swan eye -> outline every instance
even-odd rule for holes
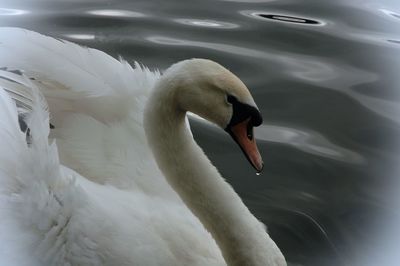
[[[228,94],[227,97],[227,102],[233,104],[233,103],[238,101],[237,100],[234,96]]]

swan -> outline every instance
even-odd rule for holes
[[[174,64],[163,73],[153,72],[137,63],[133,67],[122,59],[118,60],[100,51],[19,28],[0,28],[0,265],[150,265],[180,265],[281,266],[286,265],[284,257],[261,223],[251,213],[233,189],[221,176],[194,140],[187,122],[187,112],[192,112],[210,121],[229,133],[256,170],[261,172],[263,164],[253,136],[253,127],[260,125],[262,120],[259,110],[247,88],[239,78],[217,63],[206,59],[189,59]]]

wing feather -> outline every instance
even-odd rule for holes
[[[98,50],[84,47],[67,41],[57,39],[26,30],[15,28],[0,28],[0,83],[10,94],[20,107],[29,109],[32,85],[38,87],[43,94],[49,106],[50,114],[50,123],[56,127],[50,133],[51,138],[56,138],[61,162],[91,180],[101,184],[111,184],[121,188],[134,188],[159,195],[175,195],[162,177],[147,144],[142,122],[144,107],[151,90],[159,78],[159,72],[153,72],[136,62],[133,67],[128,62],[121,59],[118,60]],[[21,73],[29,79],[29,84],[18,74]]]
[[[10,70],[20,70],[28,77],[33,78],[36,83],[40,83],[40,87],[46,98],[71,99],[75,100],[82,99],[74,104],[74,110],[90,112],[100,118],[107,120],[116,119],[112,114],[121,116],[130,112],[139,113],[143,110],[140,105],[134,104],[129,106],[129,111],[126,107],[128,101],[134,103],[141,102],[148,97],[149,91],[160,76],[158,72],[152,72],[148,69],[135,62],[135,68],[122,59],[118,60],[98,50],[80,46],[74,43],[42,35],[38,33],[22,29],[5,27],[0,29],[0,68],[6,68]],[[106,109],[109,114],[105,114],[103,102],[110,106]],[[49,106],[53,105],[49,100]]]
[[[0,265],[41,265],[36,258],[39,253],[44,261],[46,257],[62,258],[62,254],[65,249],[65,240],[68,232],[67,227],[73,211],[77,210],[86,203],[84,191],[75,185],[75,173],[61,166],[58,159],[57,148],[54,142],[49,145],[47,137],[49,132],[47,104],[38,91],[32,93],[31,111],[26,114],[26,124],[30,128],[31,140],[29,145],[26,141],[25,134],[20,130],[18,120],[18,111],[15,103],[5,91],[4,89],[0,89],[0,217],[0,233],[2,241],[0,245]],[[31,89],[35,90],[35,86],[31,85]],[[30,82],[26,80],[26,85]]]

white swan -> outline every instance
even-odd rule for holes
[[[265,231],[263,225],[252,215],[232,188],[227,184],[194,141],[185,120],[187,110],[193,112],[213,122],[230,133],[256,169],[261,170],[262,162],[252,135],[252,127],[261,124],[261,116],[247,88],[236,76],[215,62],[202,59],[185,60],[172,66],[162,76],[136,64],[134,69],[125,61],[119,61],[99,51],[17,28],[1,28],[0,36],[0,133],[0,265],[193,265],[276,266],[286,265],[283,255]],[[25,135],[18,123],[18,114],[24,116],[29,130]],[[47,103],[50,111],[50,121],[47,110]],[[49,122],[54,128],[50,133]]]

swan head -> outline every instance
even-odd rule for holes
[[[236,76],[231,72],[219,64],[210,60],[202,59],[191,59],[179,62],[168,69],[165,74],[166,78],[171,77],[169,81],[173,87],[177,88],[175,97],[178,102],[178,106],[184,110],[192,112],[214,123],[226,131],[240,147],[251,164],[259,173],[263,167],[263,162],[257,147],[253,132],[253,128],[262,124],[262,117],[258,108],[253,98],[244,83]]]

